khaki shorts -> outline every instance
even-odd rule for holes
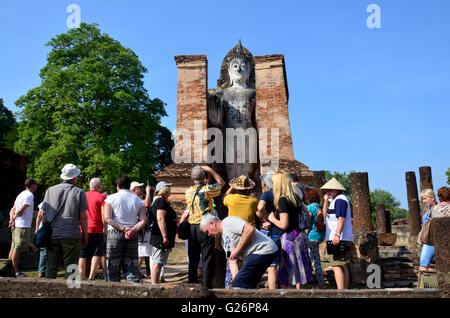
[[[344,266],[348,264],[349,264],[349,260],[348,256],[349,246],[351,243],[352,242],[345,242],[345,243],[347,246],[347,252],[343,254],[336,255],[328,254],[325,250],[325,260],[330,263],[330,266],[335,267],[340,266]]]
[[[169,255],[171,251],[171,249],[159,249],[155,247],[153,247],[152,257],[152,261],[153,263],[157,263],[162,265],[166,265],[168,260]]]
[[[22,228],[13,226],[11,229],[12,237],[11,250],[18,252],[28,252],[29,246],[30,246],[31,228]]]

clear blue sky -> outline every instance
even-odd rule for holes
[[[47,42],[56,35],[68,31],[66,7],[71,3],[81,6],[81,22],[99,23],[100,29],[134,51],[149,71],[145,78],[145,85],[151,97],[157,97],[166,102],[168,117],[163,119],[163,124],[173,131],[176,125],[177,69],[173,55],[207,54],[209,69],[209,88],[215,88],[222,59],[239,39],[255,55],[284,54],[290,95],[289,110],[295,157],[312,170],[348,171],[352,170],[368,172],[370,190],[380,188],[391,192],[407,209],[405,171],[415,171],[418,180],[418,167],[426,165],[432,166],[434,189],[446,184],[446,171],[450,165],[450,142],[448,126],[450,103],[450,1],[427,0],[365,1],[350,0],[272,1],[172,1],[42,0],[38,1],[2,0],[0,4],[0,96],[10,110],[17,111],[14,102],[31,88],[40,85],[39,71],[46,64]],[[370,29],[366,26],[367,6],[373,3],[381,7],[381,29]]]

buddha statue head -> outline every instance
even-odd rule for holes
[[[235,86],[248,87],[250,82],[248,82],[250,75],[250,62],[249,58],[245,55],[240,40],[237,48],[234,53],[228,67],[228,72],[230,80],[230,85],[231,87]]]
[[[254,77],[253,56],[246,48],[242,46],[240,39],[239,43],[231,50],[227,54],[222,63],[220,79],[218,80],[217,87],[221,89],[229,87],[235,87],[237,86],[254,88]]]

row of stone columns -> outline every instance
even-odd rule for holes
[[[380,204],[376,206],[376,228],[373,227],[372,221],[370,199],[370,195],[367,172],[357,172],[350,174],[353,211],[353,228],[355,248],[358,249],[357,266],[352,271],[359,273],[359,279],[364,279],[364,272],[367,265],[371,263],[379,263],[378,244],[383,241],[395,243],[395,234],[391,234],[391,224],[390,211],[384,205]],[[409,171],[405,173],[406,180],[408,203],[410,232],[409,234],[408,247],[416,257],[420,252],[420,244],[417,243],[417,238],[421,228],[421,217],[415,172]],[[427,166],[419,168],[420,174],[420,182],[421,190],[432,187],[431,168]]]
[[[354,216],[353,225],[354,232],[365,231],[369,231],[373,229],[370,205],[370,198],[368,182],[368,176],[366,172],[359,172],[350,174]],[[407,191],[409,218],[410,232],[410,236],[417,236],[421,229],[421,217],[416,177],[414,171],[407,171],[405,175]],[[377,233],[391,233],[391,224],[390,215],[384,205],[377,205],[376,210],[376,225]],[[419,168],[420,176],[420,190],[428,189],[433,189],[431,171],[431,167],[425,166]]]

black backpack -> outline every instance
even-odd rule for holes
[[[297,204],[297,208],[299,212],[299,229],[302,231],[307,230],[312,228],[312,223],[313,225],[311,214],[309,211],[305,210],[301,200],[297,194],[294,194]]]
[[[152,212],[152,211],[151,207],[147,208],[146,209],[146,217],[147,221],[143,228],[139,231],[139,235],[142,236],[142,240],[145,234],[145,233],[150,232],[152,228],[155,221],[155,218]]]

